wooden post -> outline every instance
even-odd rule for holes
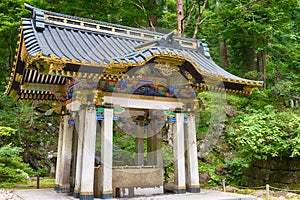
[[[222,182],[223,192],[226,192],[226,180],[224,179],[222,179]]]
[[[266,184],[266,200],[270,200],[270,195],[269,184]]]
[[[41,188],[40,187],[40,174],[38,172],[37,177],[37,189]]]

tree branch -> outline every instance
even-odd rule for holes
[[[201,10],[200,8],[200,4],[198,4],[199,6],[197,21],[195,26],[194,33],[192,38],[196,38],[198,31],[199,27],[207,18],[206,16],[205,18],[201,20],[202,16],[207,4],[208,0],[205,0],[203,4]]]
[[[193,11],[194,11],[196,3],[197,3],[197,0],[194,0],[191,8],[187,17],[187,20],[185,24],[184,22],[184,27],[187,27],[189,25]]]

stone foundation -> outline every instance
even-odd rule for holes
[[[266,160],[261,160],[255,159],[247,170],[245,170],[242,180],[242,185],[250,187],[263,186],[269,184],[274,187],[277,187],[291,189],[300,189],[300,158],[281,159],[283,158],[273,158]]]

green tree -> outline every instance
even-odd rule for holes
[[[14,58],[17,46],[17,41],[19,32],[20,22],[20,18],[24,16],[29,13],[23,8],[24,0],[0,0],[0,11],[1,9],[0,18],[0,47],[1,45],[0,52],[0,72],[1,86],[0,90],[2,91],[5,89],[3,88],[7,83],[6,78],[11,71],[12,65],[13,67]]]
[[[33,175],[34,174],[33,170],[29,167],[29,165],[23,162],[22,157],[19,155],[21,151],[22,153],[22,148],[12,146],[10,145],[11,144],[0,147],[0,179],[1,183],[6,182],[25,182],[28,177]]]

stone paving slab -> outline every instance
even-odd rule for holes
[[[232,193],[227,193],[211,190],[203,190],[202,188],[201,193],[172,194],[160,195],[151,196],[147,197],[142,197],[130,198],[130,200],[165,200],[221,200],[256,200],[257,198],[253,196],[248,195],[244,195]],[[24,200],[58,200],[56,199],[63,200],[79,200],[67,194],[57,193],[52,189],[31,189],[29,190],[15,190],[14,193],[15,193]],[[122,198],[122,200],[127,200],[124,198]],[[95,200],[99,199],[95,198]]]
[[[54,189],[27,189],[23,190],[14,190],[14,194],[15,192],[18,196],[24,200],[61,200],[65,200],[76,199],[71,196],[68,196],[68,194],[58,193],[55,192]]]
[[[0,200],[23,200],[15,194],[13,190],[4,189],[0,189]]]

